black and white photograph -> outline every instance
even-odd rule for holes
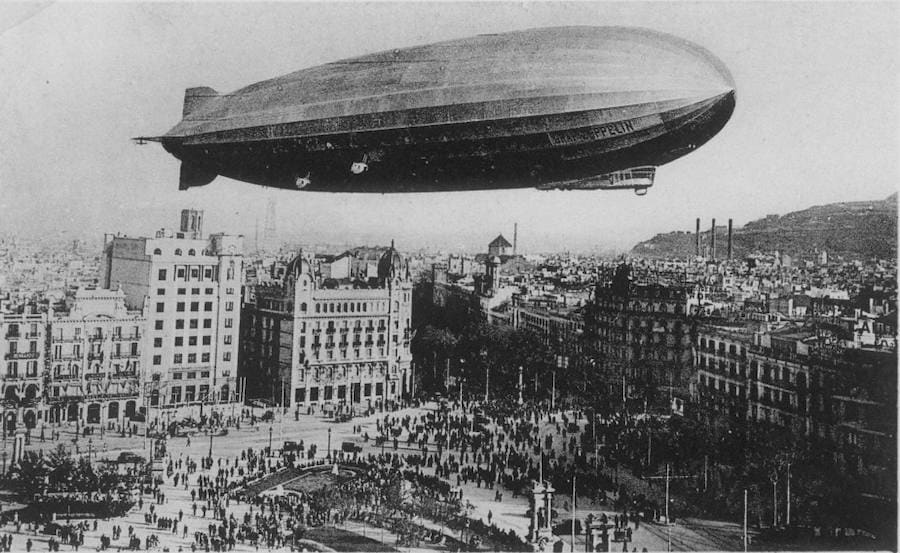
[[[900,2],[485,1],[96,2],[36,1],[0,5],[0,551],[323,552],[501,552],[898,551],[897,211],[900,180]]]

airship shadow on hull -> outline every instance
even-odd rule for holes
[[[644,192],[653,182],[653,169],[703,145],[724,127],[735,108],[734,84],[725,66],[707,51],[682,39],[644,29],[563,27],[489,35],[371,55],[304,70],[221,96],[207,88],[187,90],[182,122],[164,136],[154,138],[182,162],[180,188],[205,185],[219,175],[259,185],[308,191],[389,193],[518,188],[567,189],[628,188]],[[640,167],[642,178],[631,178]]]

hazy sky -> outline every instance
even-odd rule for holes
[[[71,4],[0,6],[0,231],[149,234],[161,226],[176,226],[178,208],[192,206],[206,210],[206,231],[244,232],[252,241],[255,222],[264,220],[268,199],[275,199],[278,231],[310,241],[382,244],[396,238],[399,247],[440,246],[453,250],[484,245],[500,231],[511,238],[513,222],[518,221],[521,250],[625,248],[662,231],[693,228],[694,217],[732,219],[739,225],[769,213],[780,213],[829,202],[884,198],[898,187],[900,143],[898,101],[898,4],[830,3],[554,3],[327,3]],[[208,86],[224,92],[302,68],[370,52],[492,32],[570,24],[643,26],[676,34],[706,47],[728,65],[737,83],[737,107],[729,124],[704,147],[658,170],[656,184],[643,199],[630,192],[545,192],[529,190],[400,195],[339,195],[272,190],[220,178],[206,187],[177,191],[179,162],[156,144],[136,146],[129,137],[162,134],[179,121],[185,87]]]

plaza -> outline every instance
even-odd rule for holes
[[[460,497],[465,519],[514,535],[526,545],[530,529],[529,498],[503,486],[514,474],[526,480],[528,476],[514,468],[481,479],[490,465],[468,440],[476,436],[473,413],[490,412],[474,404],[466,411],[449,406],[444,411],[434,402],[385,412],[376,412],[341,422],[320,412],[307,415],[275,409],[273,421],[263,423],[264,408],[247,409],[231,428],[165,439],[165,456],[153,463],[158,483],[153,494],[135,495],[137,504],[123,517],[106,520],[86,520],[81,547],[100,548],[107,537],[121,535],[110,547],[128,547],[128,536],[139,538],[142,550],[151,538],[152,549],[174,551],[203,550],[210,545],[199,535],[216,533],[212,528],[227,516],[239,521],[261,509],[251,501],[237,499],[246,487],[234,467],[245,470],[245,475],[276,475],[288,469],[280,451],[287,442],[303,443],[305,449],[293,459],[296,466],[320,465],[327,469],[335,465],[366,466],[394,466],[427,477],[438,475]],[[321,521],[307,526],[307,534],[325,540],[321,545],[339,550],[455,549],[490,550],[492,542],[472,541],[465,528],[455,529],[423,516],[414,521],[439,539],[418,541],[414,547],[398,545],[401,537],[377,522],[358,520]],[[681,520],[667,527],[648,515],[643,523],[633,517],[621,526],[632,538],[627,542],[611,542],[609,550],[640,551],[739,549],[741,529],[732,524]],[[533,442],[551,446],[541,454],[554,461],[538,468],[548,480],[554,470],[562,472],[567,447],[558,430],[561,419],[586,429],[588,419],[560,411],[549,413],[536,408],[528,413],[537,420]],[[615,494],[578,498],[573,513],[570,488],[559,487],[554,503],[553,527],[576,518],[580,527],[589,516],[619,521],[623,513],[611,500]],[[129,452],[149,457],[151,440],[109,432],[78,439],[77,454],[98,461]],[[8,515],[0,534],[12,536],[12,550],[22,549],[30,539],[34,550],[48,550],[51,536],[43,533],[44,524],[16,524]],[[526,418],[478,416],[485,434],[497,437],[481,444],[481,452],[511,444],[511,437],[500,438],[504,425],[531,424]],[[317,548],[314,538],[311,542],[266,544],[247,540],[233,543],[234,551],[309,549]],[[32,439],[26,450],[46,452],[63,442],[75,452],[74,429],[60,433],[59,441]],[[629,488],[653,494],[646,482],[619,470],[618,481]],[[210,490],[210,480],[223,484],[212,500],[200,503],[193,495],[198,487]],[[523,444],[506,450],[507,461],[511,452],[534,464],[534,451]],[[559,533],[557,549],[572,550],[571,534]],[[585,533],[575,534],[574,550],[585,551]],[[162,527],[158,520],[179,520],[173,531]],[[360,448],[355,452],[342,452],[348,442]],[[253,466],[262,472],[252,473],[249,452],[253,452]],[[420,432],[424,423],[436,432]],[[454,448],[445,445],[459,438]],[[74,549],[75,545],[63,544],[63,548]],[[271,446],[272,456],[264,456]]]

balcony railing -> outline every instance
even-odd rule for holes
[[[137,334],[121,335],[114,335],[112,338],[113,341],[135,341],[140,340],[141,336],[138,332]]]
[[[76,374],[54,374],[50,379],[51,382],[62,381],[76,380],[80,380],[80,375]]]
[[[92,342],[105,340],[105,336],[102,334],[94,334],[89,336],[88,335],[88,340]]]
[[[141,353],[123,352],[117,353],[119,354],[114,353],[110,355],[110,359],[120,359],[139,358]]]
[[[25,352],[7,353],[5,356],[6,359],[11,360],[17,360],[36,359],[40,357],[40,352],[36,351],[33,352],[29,351],[30,352]]]
[[[99,372],[101,373],[86,373],[85,375],[85,379],[90,380],[102,380],[106,375],[106,373]]]

